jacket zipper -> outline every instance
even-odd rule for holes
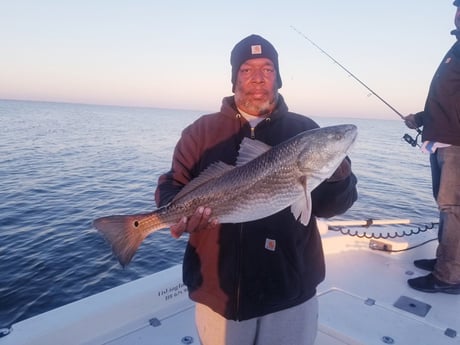
[[[243,223],[240,224],[239,233],[239,246],[238,251],[237,272],[237,279],[236,300],[236,307],[235,311],[236,315],[236,319],[239,320],[240,318],[240,300],[242,273],[242,261],[243,252],[242,248],[243,236]]]
[[[238,250],[237,273],[237,277],[236,300],[236,304],[235,308],[236,318],[238,321],[240,318],[240,303],[241,293],[242,267],[243,257],[244,253],[242,249],[243,235],[243,223],[241,223],[239,230],[239,246]],[[256,139],[255,132],[255,127],[250,127],[250,139]],[[237,118],[239,119],[241,125],[241,115],[237,113]],[[270,117],[265,118],[266,123],[271,121]]]
[[[256,139],[255,130],[257,126],[256,124],[256,127],[250,127],[250,138],[252,139]],[[242,126],[242,122],[241,121],[242,115],[238,113],[237,112],[236,117],[240,122],[240,126]],[[263,120],[266,122],[270,122],[272,118],[268,117]]]
[[[256,139],[255,131],[256,127],[260,125],[262,122],[261,122],[255,127],[251,127],[251,139]],[[271,121],[271,119],[272,118],[269,117],[265,118],[263,122],[265,122],[267,123]]]

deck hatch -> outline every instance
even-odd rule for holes
[[[431,308],[431,305],[428,304],[418,300],[405,296],[400,296],[396,302],[394,304],[395,307],[408,312],[414,314],[418,316],[425,317]]]
[[[452,337],[446,336],[444,330],[428,322],[425,318],[417,317],[394,306],[392,301],[386,303],[384,298],[380,301],[372,296],[370,299],[375,300],[374,304],[370,305],[368,297],[364,298],[350,294],[343,290],[331,289],[318,295],[320,312],[318,330],[322,337],[326,339],[333,338],[335,342],[324,342],[328,344],[360,344],[377,345],[389,344],[393,340],[395,345],[409,344],[426,345],[452,345]]]

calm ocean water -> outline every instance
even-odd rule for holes
[[[164,269],[181,262],[185,239],[173,240],[167,231],[160,231],[147,238],[128,267],[121,268],[103,239],[91,226],[93,218],[118,213],[150,212],[154,207],[154,192],[158,176],[169,169],[173,149],[182,129],[202,113],[194,111],[83,105],[39,102],[0,101],[0,328],[8,326],[15,322],[121,284]],[[353,123],[359,127],[359,139],[350,155],[355,173],[359,180],[359,199],[352,209],[338,219],[356,219],[409,218],[420,224],[437,220],[436,205],[432,199],[428,157],[400,139],[407,130],[401,121],[312,117],[322,126],[343,123]]]

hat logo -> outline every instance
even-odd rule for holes
[[[262,46],[260,45],[252,45],[251,48],[251,54],[253,55],[257,55],[262,54]]]

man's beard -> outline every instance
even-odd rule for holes
[[[245,109],[247,109],[252,114],[256,114],[260,116],[265,115],[271,112],[272,106],[274,102],[274,100],[269,100],[262,102],[264,103],[259,103],[259,102],[256,104],[250,100],[246,100],[243,104]]]
[[[249,93],[244,93],[241,91],[235,95],[237,99],[237,105],[240,104],[248,113],[259,116],[266,115],[271,113],[278,99],[278,94],[276,90],[275,90],[273,98],[268,99],[265,101],[252,101],[251,98],[246,95]],[[238,95],[245,95],[242,97]]]

